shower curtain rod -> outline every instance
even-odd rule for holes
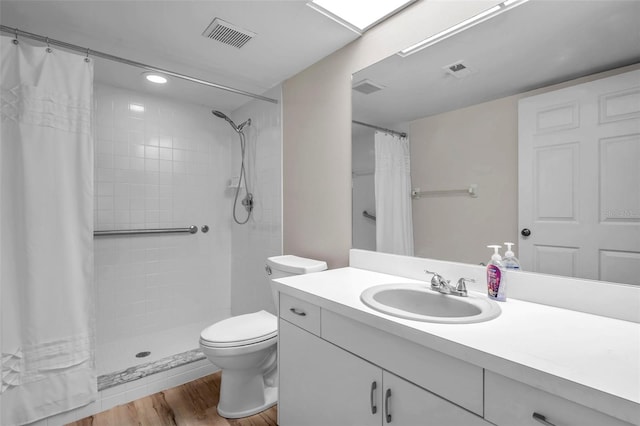
[[[352,123],[360,125],[378,130],[391,134],[396,135],[400,137],[405,138],[407,137],[407,133],[393,130],[381,127],[366,123],[354,120],[352,120]]]
[[[102,52],[93,50],[47,37],[13,28],[4,25],[0,25],[0,31],[7,33],[14,34],[17,40],[18,36],[39,41],[50,45],[54,45],[69,50],[84,53],[89,57],[89,55],[121,63],[174,77],[199,84],[254,98],[260,100],[278,104],[278,100],[238,89],[199,79],[182,74],[127,59]]]

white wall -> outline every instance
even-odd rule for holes
[[[193,104],[177,102],[96,83],[95,90],[97,105],[96,117],[97,125],[95,172],[95,228],[99,230],[197,226],[208,225],[211,230],[207,233],[148,236],[100,237],[94,239],[95,255],[95,274],[98,292],[97,329],[99,374],[110,372],[103,364],[129,348],[121,342],[132,339],[142,343],[156,332],[193,324],[193,338],[186,343],[189,347],[176,349],[175,353],[198,347],[199,330],[215,321],[230,316],[230,277],[231,233],[229,217],[229,202],[224,192],[229,174],[230,143],[225,139],[228,124],[212,116],[210,109]],[[130,110],[129,104],[144,105],[143,113]],[[126,354],[134,365],[133,354]]]
[[[424,191],[434,190],[465,189],[471,184],[478,184],[478,198],[466,196],[424,197],[413,201],[414,247],[416,256],[475,264],[488,261],[492,252],[485,247],[489,244],[503,245],[505,241],[518,242],[517,233],[518,203],[517,158],[517,97],[513,96],[413,121],[410,126],[411,144],[411,171],[412,185]]]
[[[418,2],[364,34],[361,38],[289,79],[283,84],[283,244],[285,253],[326,260],[331,268],[348,265],[348,253],[351,241],[351,74],[425,38],[464,20],[498,3],[494,0],[477,1],[442,0]]]
[[[275,308],[264,267],[266,258],[282,254],[282,138],[281,105],[256,100],[248,103],[233,113],[233,118],[236,123],[241,123],[250,117],[252,121],[251,126],[245,128],[247,143],[245,164],[251,191],[254,195],[254,208],[249,222],[243,226],[232,222],[232,247],[231,266],[232,270],[231,309],[233,315],[265,310],[275,313]],[[233,151],[230,176],[239,176],[240,159],[239,139],[237,134],[233,132],[230,143]],[[264,95],[281,100],[281,87],[276,87]],[[237,216],[242,222],[246,217],[246,212],[238,202]],[[234,191],[230,190],[227,194],[229,207],[232,202]],[[231,219],[231,207],[225,209],[225,214]],[[240,197],[244,197],[244,192],[240,192]]]

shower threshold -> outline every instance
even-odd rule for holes
[[[201,360],[206,357],[199,348],[170,356],[151,362],[137,365],[129,368],[98,376],[98,391],[104,390],[149,376]]]

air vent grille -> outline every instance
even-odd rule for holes
[[[365,79],[358,82],[353,85],[352,89],[356,91],[367,95],[378,91],[384,88],[382,85],[375,83],[367,79]]]
[[[237,48],[241,48],[254,37],[256,36],[256,33],[246,30],[222,20],[216,17],[202,34],[203,36]]]
[[[447,73],[457,78],[463,78],[475,72],[473,68],[469,67],[467,63],[466,64],[464,60],[460,60],[448,65],[441,68]]]

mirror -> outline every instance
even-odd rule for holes
[[[491,252],[486,245],[513,241],[517,256],[522,240],[518,220],[518,101],[523,98],[640,68],[640,3],[624,1],[541,1],[531,0],[453,35],[408,56],[393,55],[353,75],[352,103],[353,244],[355,248],[376,250],[376,221],[364,213],[375,217],[374,174],[374,130],[357,122],[408,133],[411,147],[411,186],[427,193],[412,202],[414,256],[476,264],[488,261]],[[640,225],[640,205],[628,211],[636,225]],[[477,185],[477,197],[464,195],[471,185]],[[633,263],[640,273],[640,254],[636,253]]]

